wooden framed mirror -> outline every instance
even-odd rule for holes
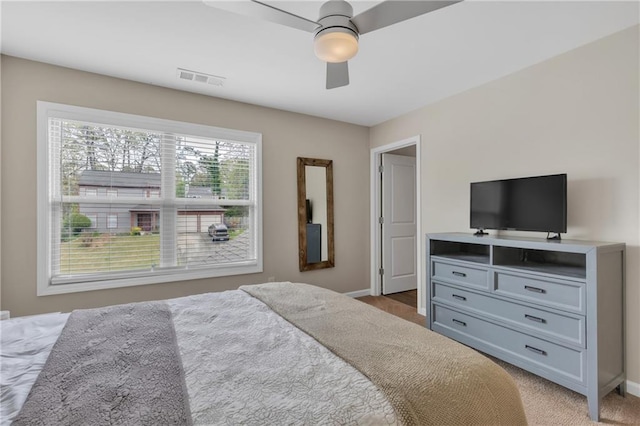
[[[328,160],[298,157],[297,162],[298,225],[299,247],[299,271],[305,271],[335,267],[334,240],[333,184],[332,160]]]

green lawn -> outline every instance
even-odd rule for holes
[[[60,247],[60,274],[74,274],[148,268],[152,265],[158,265],[160,258],[160,237],[157,233],[138,236],[100,234],[96,236],[81,236],[67,242],[62,243]]]
[[[116,271],[142,269],[147,269],[154,265],[159,265],[160,259],[160,234],[149,234],[137,236],[101,234],[88,235],[77,237],[60,245],[60,274],[65,275]],[[244,232],[244,230],[229,230],[230,238],[233,239]]]
[[[230,239],[233,239],[238,236],[244,232],[244,229],[229,229],[228,231]]]

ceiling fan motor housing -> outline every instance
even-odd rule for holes
[[[323,26],[316,32],[315,37],[317,37],[321,34],[331,32],[344,32],[351,33],[357,40],[359,36],[357,27],[350,20],[353,15],[353,8],[348,2],[341,0],[331,0],[321,5],[318,22]]]
[[[320,16],[317,22],[321,24],[320,28],[316,33],[314,39],[314,48],[316,55],[325,62],[336,63],[344,62],[354,56],[358,50],[358,40],[359,36],[357,28],[350,20],[353,14],[353,9],[351,5],[345,1],[341,0],[330,0],[322,5],[320,9]]]

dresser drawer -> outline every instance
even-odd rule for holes
[[[489,290],[489,272],[487,268],[444,262],[437,260],[432,260],[432,278],[435,280],[440,280],[465,286],[481,289],[487,291]]]
[[[578,313],[585,313],[585,287],[584,283],[558,280],[546,280],[538,279],[528,276],[521,276],[512,274],[505,272],[495,272],[495,293],[534,303]]]
[[[584,368],[586,359],[586,351],[576,350],[552,343],[475,317],[434,303],[433,307],[434,323],[434,330],[440,332],[464,343],[470,344],[483,350],[484,345],[490,349],[520,360],[524,366],[545,370],[554,375],[563,377],[579,384],[585,384]]]
[[[485,295],[458,289],[439,283],[434,283],[433,294],[433,300],[439,302],[458,306],[466,310],[472,310],[483,315],[507,322],[513,326],[525,328],[530,332],[552,339],[561,343],[576,345],[585,348],[585,321],[583,316],[569,316],[532,307],[525,304],[515,303]]]

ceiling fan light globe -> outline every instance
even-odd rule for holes
[[[314,41],[314,50],[317,57],[323,61],[333,63],[339,63],[347,61],[355,56],[358,51],[358,40],[355,35],[349,32],[324,32],[317,35]]]

